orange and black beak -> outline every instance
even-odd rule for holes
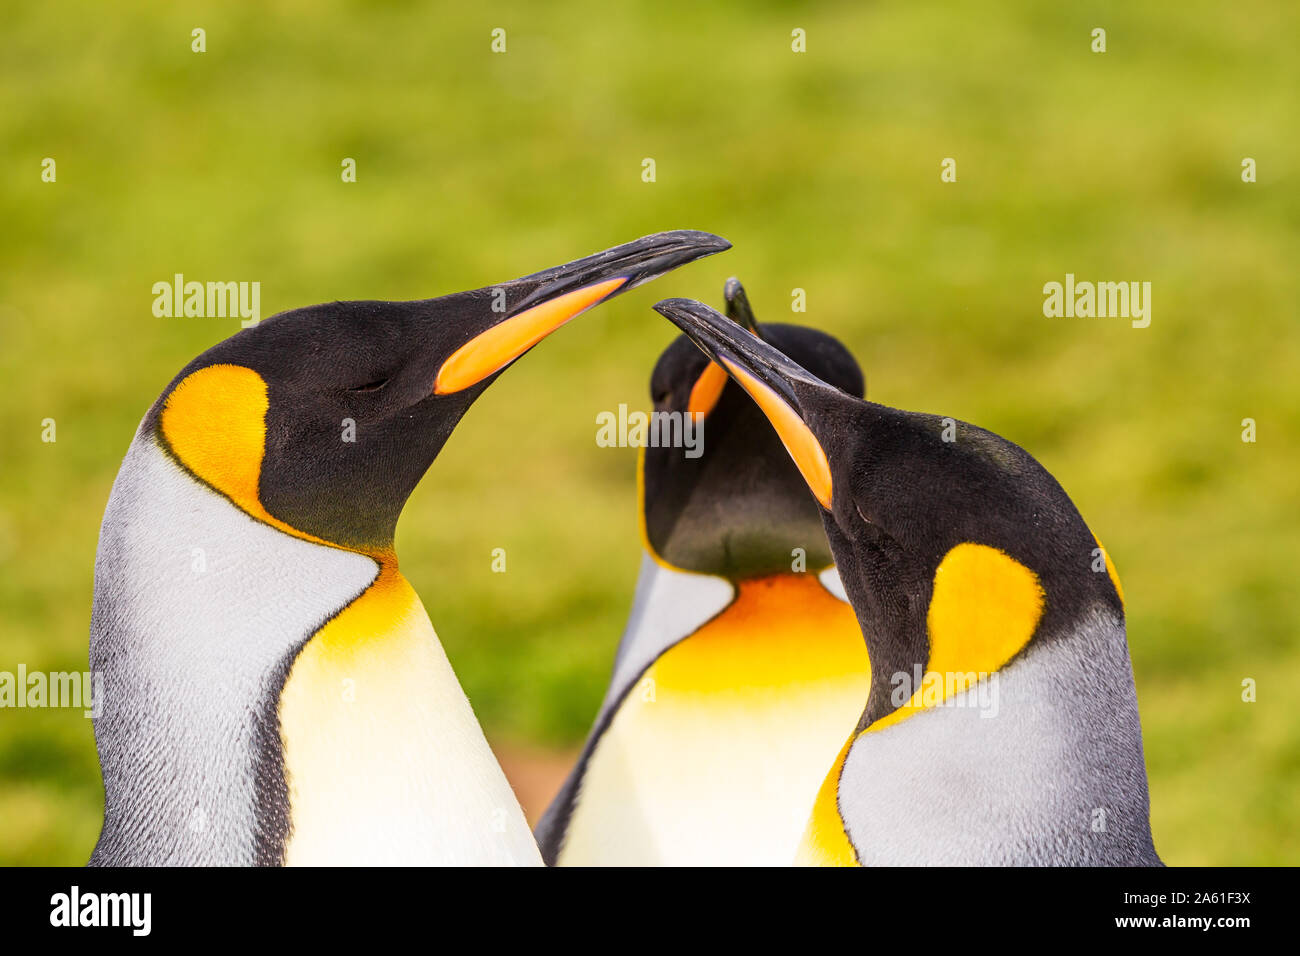
[[[718,366],[726,371],[755,401],[771,423],[817,500],[829,511],[832,506],[833,492],[831,470],[826,448],[809,421],[808,406],[824,396],[833,401],[842,400],[843,394],[799,365],[740,323],[697,301],[686,299],[668,299],[658,303],[654,309],[675,324]]]
[[[479,327],[467,329],[467,339],[453,349],[436,374],[434,394],[447,395],[472,387],[505,368],[551,333],[587,309],[664,274],[681,265],[730,248],[728,240],[700,231],[681,230],[654,234],[578,260],[470,294],[484,301]]]
[[[718,402],[728,378],[728,372],[715,362],[710,362],[693,385],[688,401],[687,411],[694,415],[707,415]],[[762,337],[743,286],[737,278],[730,277],[723,288],[727,317],[755,336]]]

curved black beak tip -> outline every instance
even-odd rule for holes
[[[613,260],[608,264],[616,270],[625,269],[628,280],[625,289],[633,288],[684,264],[730,249],[732,244],[728,240],[707,232],[692,230],[676,230],[651,235],[611,250]]]
[[[732,248],[729,241],[713,234],[694,230],[675,230],[653,234],[562,265],[523,277],[517,282],[528,284],[529,294],[516,308],[522,308],[582,287],[613,280],[622,280],[605,298],[611,298],[656,278],[684,264]]]
[[[669,298],[656,303],[653,309],[672,322],[712,360],[717,360],[721,352],[732,353],[727,347],[731,330],[739,331],[735,324],[710,307],[695,300],[684,298]]]
[[[685,333],[690,335],[710,326],[710,317],[718,314],[715,310],[695,300],[681,297],[660,300],[653,306],[654,310],[677,325]]]
[[[751,334],[739,325],[703,303],[685,298],[673,298],[660,301],[653,308],[672,322],[698,346],[709,358],[725,367],[729,364],[737,365],[793,401],[792,383],[799,382],[827,389],[831,388],[770,344]]]
[[[753,311],[744,288],[739,279],[731,276],[726,282],[724,288],[724,297],[726,304],[726,313],[727,317],[756,335],[760,335]]]

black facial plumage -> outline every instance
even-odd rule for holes
[[[518,317],[528,327],[528,317],[597,290],[572,308],[570,316],[691,261],[730,247],[728,242],[706,232],[678,231],[655,234],[521,279],[432,299],[401,302],[367,301],[335,302],[281,313],[212,347],[185,367],[151,409],[145,424],[169,447],[159,423],[170,394],[196,371],[227,364],[255,372],[266,385],[265,440],[256,494],[269,515],[302,533],[357,550],[389,549],[403,504],[469,407],[497,375],[555,326],[520,333],[519,348],[444,391],[440,375],[453,360],[480,346],[493,355],[492,337]],[[218,410],[212,422],[213,442],[220,443],[223,423]]]
[[[828,566],[833,560],[822,528],[819,508],[764,415],[734,382],[727,380],[719,397],[704,419],[702,455],[688,458],[680,448],[647,448],[644,461],[644,514],[647,542],[662,559],[681,569],[738,578],[790,572],[793,548],[803,548],[809,570]],[[866,387],[857,361],[839,341],[819,330],[791,324],[754,323],[743,288],[735,278],[727,283],[726,296],[732,318],[799,362],[845,393],[861,398]],[[655,411],[686,413],[692,390],[710,362],[684,334],[673,341],[661,355],[650,378]]]

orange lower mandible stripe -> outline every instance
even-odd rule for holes
[[[449,394],[468,388],[500,370],[568,321],[613,293],[628,280],[624,277],[619,277],[574,290],[543,302],[503,321],[475,337],[455,351],[440,368],[434,387],[435,394]]]

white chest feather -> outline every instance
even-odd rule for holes
[[[137,437],[115,483],[101,530],[91,634],[91,664],[104,680],[104,711],[95,728],[106,792],[105,828],[91,862],[113,865],[243,865],[286,862],[539,862],[526,824],[417,599],[395,571],[385,572],[369,557],[301,540],[258,521],[190,477],[147,438]],[[337,651],[356,637],[350,656]]]
[[[291,813],[286,862],[291,865],[358,864],[539,865],[540,856],[517,801],[491,751],[418,598],[396,571],[386,570],[368,592],[327,625],[306,646],[294,664],[281,697],[280,715]]]
[[[659,657],[625,698],[590,758],[560,857],[563,864],[784,865],[791,864],[820,784],[860,713],[870,679],[865,647],[850,607],[828,594],[815,577],[790,575],[742,584],[737,598],[723,613]]]

